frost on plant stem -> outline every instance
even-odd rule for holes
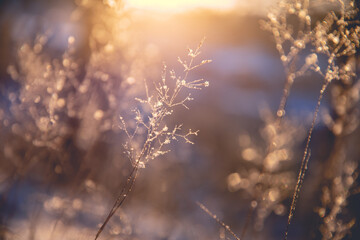
[[[355,77],[355,73],[351,71],[348,64],[340,64],[340,62],[353,57],[356,53],[356,49],[359,48],[359,33],[360,29],[359,22],[354,20],[358,11],[353,1],[346,2],[341,0],[331,1],[335,6],[334,10],[330,10],[322,20],[313,23],[310,10],[311,1],[306,0],[302,1],[298,0],[291,1],[285,0],[280,0],[277,8],[275,8],[268,13],[268,21],[262,23],[264,28],[272,32],[276,45],[278,51],[286,73],[286,82],[280,104],[277,113],[280,121],[285,114],[285,108],[294,80],[305,75],[308,71],[312,71],[321,76],[323,82],[315,109],[311,126],[309,130],[299,173],[288,218],[288,222],[284,238],[287,239],[288,229],[295,211],[296,205],[305,175],[307,169],[310,156],[310,144],[312,135],[319,111],[321,102],[327,89],[332,82],[336,80],[346,81]],[[327,65],[320,67],[318,62],[319,57],[327,59]],[[303,61],[299,54],[310,51],[312,51]],[[337,131],[342,132],[338,126]]]
[[[322,240],[333,239],[342,239],[348,234],[355,223],[355,219],[351,219],[343,213],[346,212],[347,200],[353,193],[353,188],[356,187],[356,181],[358,177],[358,171],[357,173],[358,164],[356,160],[356,154],[351,154],[351,149],[347,143],[353,141],[359,126],[359,105],[360,85],[359,79],[355,74],[355,58],[351,57],[343,65],[340,69],[340,80],[335,83],[331,90],[331,99],[333,114],[331,114],[327,111],[323,111],[322,115],[325,123],[335,137],[334,147],[327,162],[328,167],[324,172],[326,179],[326,184],[323,185],[321,201],[321,205],[316,210],[322,220],[322,223],[319,229],[322,235]]]
[[[170,117],[176,111],[176,107],[183,107],[188,109],[187,103],[193,100],[188,90],[200,90],[204,87],[209,87],[209,82],[203,79],[189,80],[187,75],[190,71],[212,61],[204,60],[197,64],[195,64],[196,58],[200,53],[200,49],[203,43],[203,40],[199,45],[195,50],[189,49],[188,55],[189,60],[185,61],[178,58],[184,69],[184,75],[178,76],[174,70],[167,72],[166,65],[164,67],[161,79],[158,83],[154,83],[154,88],[152,94],[145,80],[145,88],[146,94],[144,99],[135,98],[140,103],[140,107],[133,109],[134,119],[135,124],[130,128],[125,119],[121,115],[119,118],[119,126],[126,134],[127,140],[124,146],[127,156],[132,163],[134,167],[137,166],[143,168],[147,162],[165,154],[170,151],[167,145],[174,141],[181,139],[188,143],[193,144],[191,137],[199,132],[189,129],[186,134],[182,133],[182,124],[178,124],[173,127],[168,127],[165,120]],[[145,109],[149,109],[148,113]]]
[[[284,116],[286,103],[292,86],[295,80],[309,71],[312,71],[322,76],[326,83],[340,78],[339,71],[336,61],[342,57],[347,57],[355,54],[356,50],[359,46],[359,35],[360,27],[356,22],[352,20],[356,15],[358,10],[354,6],[354,1],[346,4],[341,0],[331,2],[336,5],[335,9],[339,9],[338,13],[330,10],[327,14],[321,21],[314,22],[312,19],[310,9],[312,2],[307,0],[302,1],[298,0],[280,0],[276,7],[269,11],[267,16],[268,20],[261,23],[263,28],[271,32],[273,35],[278,53],[283,64],[286,75],[286,81],[282,98],[278,109],[277,114],[280,119]],[[327,58],[327,66],[321,68],[318,61],[319,57]],[[303,60],[299,57],[301,53],[308,52],[310,49],[311,53]]]
[[[173,71],[168,72],[164,69],[163,78],[156,84],[143,83],[137,79],[151,78],[156,53],[147,50],[150,45],[145,46],[145,51],[138,46],[129,27],[133,17],[124,10],[121,1],[75,1],[78,6],[72,16],[84,14],[90,10],[94,16],[89,22],[87,39],[85,39],[88,55],[83,56],[77,52],[78,41],[76,34],[68,36],[64,39],[68,45],[61,55],[53,57],[47,48],[51,48],[51,40],[58,37],[56,33],[48,32],[38,35],[33,42],[21,43],[17,53],[17,61],[8,67],[8,73],[17,85],[17,89],[5,92],[9,104],[1,104],[0,117],[1,127],[4,131],[4,159],[9,161],[12,168],[8,173],[10,177],[35,175],[40,171],[39,178],[52,177],[61,177],[74,174],[78,176],[72,184],[79,190],[89,176],[98,174],[96,166],[106,166],[104,159],[92,156],[97,144],[106,141],[104,136],[121,137],[120,145],[124,143],[126,154],[133,165],[133,170],[115,206],[119,207],[132,188],[139,167],[144,167],[147,162],[168,152],[170,143],[179,139],[192,144],[192,136],[199,132],[191,129],[184,133],[182,124],[168,125],[167,120],[179,106],[187,108],[193,97],[188,90],[199,90],[210,85],[207,81],[200,79],[190,80],[189,72],[211,61],[208,60],[197,61],[203,40],[196,49],[189,49],[188,59],[181,62],[184,69],[183,75],[179,76]],[[144,98],[139,97],[135,106],[132,101],[143,89],[147,90]],[[129,116],[133,113],[136,118],[129,120]],[[111,212],[110,217],[116,212]],[[48,172],[42,172],[44,168]]]
[[[203,60],[197,64],[195,62],[205,39],[203,39],[195,50],[188,49],[188,60],[186,61],[179,58],[178,60],[184,68],[183,75],[177,75],[174,70],[169,71],[169,77],[165,65],[160,82],[153,82],[154,88],[152,92],[145,80],[145,98],[135,98],[141,105],[137,108],[133,109],[134,117],[132,124],[128,124],[124,117],[119,116],[119,127],[127,135],[127,140],[124,145],[126,155],[132,164],[133,168],[126,182],[108,215],[96,234],[95,239],[98,238],[108,222],[125,200],[130,192],[131,192],[137,177],[139,168],[144,168],[148,162],[169,152],[168,145],[173,141],[183,140],[187,143],[193,144],[191,137],[198,134],[198,131],[194,131],[190,129],[186,133],[182,133],[182,124],[177,124],[173,127],[168,127],[166,121],[176,110],[177,107],[184,107],[188,109],[187,103],[192,100],[189,90],[200,90],[204,87],[208,87],[210,83],[202,79],[190,80],[188,76],[189,72],[207,63],[212,62],[209,60]]]

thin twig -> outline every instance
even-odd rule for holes
[[[233,236],[236,240],[240,240],[240,238],[232,231],[230,227],[223,222],[214,214],[207,208],[202,204],[200,202],[196,202],[197,205],[206,213],[211,217],[220,225]]]
[[[97,240],[100,235],[111,218],[115,213],[117,210],[123,203],[131,191],[137,177],[138,171],[138,169],[139,171],[138,164],[134,166],[126,182],[114,204],[112,208],[109,213],[104,222],[99,229],[95,237],[95,240]]]
[[[312,122],[311,127],[308,134],[306,145],[304,151],[303,157],[301,162],[301,166],[299,172],[297,184],[296,184],[289,213],[288,220],[285,232],[284,239],[285,240],[287,240],[288,232],[290,224],[295,212],[297,201],[298,200],[301,189],[308,165],[311,153],[310,146],[312,135],[315,125],[320,107],[322,98],[323,98],[325,91],[328,86],[330,82],[326,81],[323,85],[319,95]]]

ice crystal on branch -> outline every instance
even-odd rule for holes
[[[277,8],[273,8],[268,14],[268,21],[262,21],[263,28],[272,32],[276,45],[277,50],[284,67],[286,75],[286,84],[284,89],[283,96],[278,111],[278,115],[280,118],[284,116],[286,103],[292,86],[295,80],[309,71],[314,71],[323,77],[325,81],[324,88],[321,92],[323,93],[328,85],[325,83],[340,79],[340,72],[336,62],[339,58],[353,56],[356,52],[356,48],[359,48],[359,35],[360,27],[357,22],[352,20],[356,15],[358,10],[354,6],[353,0],[348,5],[341,0],[331,1],[339,11],[337,12],[329,11],[325,17],[320,21],[313,23],[310,11],[310,1],[306,0],[304,1],[280,0]],[[321,68],[318,62],[318,56],[327,58],[328,65]],[[304,62],[299,56],[309,50],[313,52],[306,57]]]
[[[165,66],[164,67],[161,79],[158,83],[154,82],[154,88],[150,89],[145,80],[145,99],[134,98],[141,105],[133,110],[135,114],[134,118],[127,121],[121,116],[119,118],[119,127],[126,133],[127,140],[124,145],[126,155],[132,164],[133,168],[126,182],[108,215],[96,234],[95,240],[97,239],[111,218],[120,207],[131,191],[135,182],[140,168],[144,168],[149,161],[165,154],[170,151],[167,145],[174,141],[183,140],[187,143],[193,144],[191,137],[199,132],[189,129],[187,133],[182,133],[182,124],[176,124],[173,128],[169,128],[166,123],[166,119],[172,115],[176,107],[181,106],[188,108],[186,104],[192,100],[190,93],[186,93],[186,90],[200,90],[204,87],[210,86],[208,82],[202,79],[194,80],[189,80],[188,75],[190,71],[206,63],[210,63],[210,60],[204,60],[195,66],[196,57],[200,54],[200,49],[204,41],[204,38],[195,50],[189,49],[189,62],[178,60],[184,66],[184,75],[180,76],[176,74],[174,70],[169,71],[170,77],[172,84],[168,83],[167,70]],[[181,96],[185,93],[185,97]]]
[[[188,109],[187,103],[193,99],[187,90],[200,90],[204,87],[209,87],[209,82],[203,79],[189,80],[188,75],[189,72],[207,63],[212,62],[209,60],[203,60],[198,64],[195,63],[197,57],[200,53],[200,49],[204,41],[203,39],[195,50],[189,49],[188,57],[188,61],[178,59],[184,69],[184,74],[180,76],[176,74],[174,70],[167,71],[166,65],[164,67],[161,79],[158,83],[153,83],[154,87],[150,90],[147,82],[145,80],[145,90],[146,92],[145,99],[136,98],[141,106],[133,110],[135,114],[133,127],[129,127],[123,117],[120,117],[120,128],[124,130],[128,139],[124,146],[126,150],[126,154],[134,166],[144,167],[148,161],[154,159],[167,153],[170,150],[165,146],[174,141],[183,140],[187,143],[193,144],[191,137],[199,132],[189,129],[187,133],[182,133],[182,124],[175,125],[172,129],[166,125],[166,119],[172,115],[177,106],[181,106]]]
[[[334,80],[342,81],[344,85],[352,85],[351,80],[356,75],[347,64],[339,64],[345,60],[354,57],[359,46],[359,33],[360,29],[359,22],[356,18],[358,10],[355,6],[354,1],[346,2],[342,0],[330,1],[334,8],[327,13],[325,17],[313,24],[310,12],[312,2],[308,0],[280,0],[277,8],[275,8],[268,13],[268,21],[263,22],[263,27],[272,32],[276,43],[276,48],[278,51],[286,73],[286,81],[282,98],[278,110],[279,124],[285,113],[285,108],[294,80],[306,74],[307,72],[312,71],[321,76],[323,82],[315,109],[311,126],[309,130],[303,155],[297,183],[295,188],[288,218],[288,222],[284,239],[287,240],[288,229],[294,214],[297,202],[308,165],[310,157],[310,143],[322,100],[327,89]],[[328,61],[324,66],[320,67],[318,60],[320,56]],[[304,59],[301,58],[300,54],[310,50],[312,52]],[[342,132],[340,123],[334,129],[337,135]],[[344,162],[339,160],[337,164]],[[342,103],[337,106],[344,106]]]

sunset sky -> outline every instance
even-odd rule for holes
[[[127,0],[126,3],[128,7],[146,10],[165,12],[179,12],[200,7],[201,8],[209,8],[223,10],[227,10],[232,8],[235,6],[236,0],[224,0],[220,1],[216,0],[170,0],[172,1],[166,0]]]

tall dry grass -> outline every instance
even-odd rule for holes
[[[202,66],[212,61],[199,59],[203,41],[195,48],[189,48],[185,58],[178,58],[179,70],[169,70],[159,63],[159,57],[154,46],[135,40],[138,35],[132,28],[132,14],[121,1],[75,1],[76,5],[70,15],[71,21],[85,23],[86,39],[73,35],[64,37],[66,49],[60,53],[50,47],[54,38],[58,37],[52,28],[17,47],[16,60],[6,68],[11,80],[2,86],[2,100],[0,104],[1,179],[1,220],[0,239],[55,239],[64,237],[68,239],[139,239],[136,230],[147,227],[131,221],[123,202],[140,201],[131,197],[141,174],[152,170],[157,161],[165,161],[188,149],[180,143],[197,143],[198,130],[184,130],[179,116],[185,108],[192,117],[193,92],[209,86],[209,81],[194,76],[201,74]],[[276,216],[283,221],[283,239],[295,238],[296,217],[301,208],[301,202],[309,184],[313,184],[319,200],[313,210],[318,216],[317,239],[351,239],[352,228],[359,222],[347,207],[349,198],[359,193],[356,183],[358,175],[358,154],[359,96],[360,86],[358,76],[359,23],[358,6],[355,1],[332,0],[334,1],[281,0],[267,13],[267,19],[262,20],[259,27],[271,33],[284,71],[285,81],[277,110],[262,109],[260,113],[263,124],[258,134],[244,131],[240,134],[238,150],[240,159],[221,181],[227,187],[217,198],[226,198],[230,194],[243,197],[241,220],[231,224],[213,213],[205,202],[196,199],[200,208],[218,223],[220,230],[219,239],[253,239],[268,226],[272,226],[269,220]],[[316,100],[309,125],[287,114],[287,105],[297,83],[310,80],[319,81]],[[316,169],[317,176],[311,174],[316,148],[313,144],[319,119],[325,124],[334,140],[330,151]],[[27,206],[33,211],[21,211],[27,217],[19,217],[19,207],[10,204],[29,190]],[[197,238],[207,239],[213,232],[205,227],[198,232]],[[157,181],[154,188],[166,193],[167,185]],[[198,228],[188,217],[181,225]],[[141,215],[141,206],[146,205],[141,192],[137,193],[144,201],[136,206]],[[330,103],[328,109],[322,109],[321,104],[327,98]],[[160,228],[158,238],[166,236],[166,230]],[[210,121],[214,116],[207,116],[200,121]],[[225,130],[227,122],[216,128]],[[166,176],[171,179],[175,174],[169,171]],[[154,196],[159,195],[155,190],[149,189]],[[176,189],[175,196],[184,194]],[[160,222],[166,226],[169,218]],[[168,162],[177,168],[176,162]],[[320,14],[313,9],[322,9]],[[160,216],[155,214],[151,221]],[[221,152],[222,158],[228,153]],[[174,156],[169,152],[175,149]],[[50,221],[50,227],[44,227]],[[234,229],[240,229],[240,235]],[[165,166],[164,162],[156,165]],[[16,198],[14,192],[20,195]]]

